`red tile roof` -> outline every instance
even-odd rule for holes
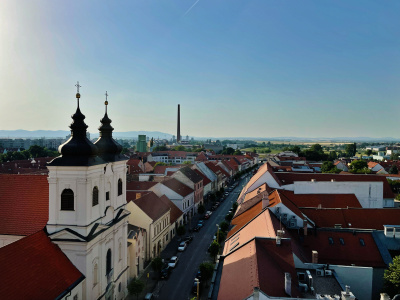
[[[143,195],[139,198],[132,201],[140,208],[140,209],[154,221],[155,221],[162,217],[162,216],[170,211],[170,207],[153,192],[149,192],[149,193]]]
[[[36,232],[44,228],[47,224],[49,211],[49,187],[47,179],[47,175],[18,175],[0,174],[0,226],[0,234],[15,235],[28,235]]]
[[[132,182],[127,182],[126,186],[126,190],[129,191],[145,191],[157,184],[157,182],[143,181],[130,181]]]
[[[320,204],[322,208],[344,208],[351,207],[360,208],[362,207],[357,198],[354,194],[296,194],[292,191],[280,190],[280,193],[284,195],[294,203],[298,207],[318,207]]]
[[[325,264],[329,263],[330,264],[345,265],[349,266],[353,264],[357,266],[386,268],[387,267],[377,246],[371,232],[356,232],[354,235],[352,231],[336,230],[318,230],[316,235],[312,234],[305,236],[303,242],[299,242],[299,245],[301,253],[295,253],[305,262],[311,262],[312,250],[318,251],[318,263]],[[330,244],[329,238],[332,238],[334,244]],[[344,246],[340,242],[340,238],[343,238]],[[364,242],[365,246],[362,246],[360,239]]]
[[[197,169],[194,169],[195,172],[203,178],[203,186],[205,186],[210,183],[211,183],[211,180],[202,173]]]
[[[315,179],[317,181],[331,181],[333,178],[335,181],[348,182],[383,182],[383,198],[389,198],[393,199],[394,195],[385,177],[380,176],[376,175],[352,174],[347,175],[337,174],[320,174],[314,173],[310,174],[304,173],[291,173],[277,172],[276,175],[285,185],[290,184],[296,181],[311,181],[311,179]]]
[[[69,260],[57,245],[52,243],[43,230],[23,238],[0,249],[0,283],[0,293],[2,299],[39,299],[43,300],[56,298],[78,281],[85,278]]]
[[[178,219],[179,217],[183,215],[183,213],[169,198],[164,195],[160,197],[160,201],[161,199],[165,204],[169,206],[171,210],[170,211],[170,224],[171,224],[175,223]]]
[[[350,228],[371,229],[382,230],[384,229],[383,225],[400,225],[400,209],[396,208],[380,208],[382,209],[368,208],[330,209],[300,208],[301,212],[311,219],[319,227],[334,227],[335,224],[339,224],[344,228]]]
[[[291,273],[292,278],[291,285],[292,297],[302,296],[297,289],[297,277],[292,252],[290,240],[282,240],[281,245],[277,248],[275,239],[261,238],[255,238],[250,241],[225,257],[224,262],[219,290],[218,299],[228,299],[232,300],[239,299],[245,299],[253,293],[253,288],[258,287],[269,296],[276,297],[289,297],[285,292],[285,272]]]
[[[161,183],[177,193],[183,197],[185,197],[194,192],[194,190],[174,178],[172,178],[161,182]]]
[[[228,239],[242,228],[254,218],[259,214],[261,213],[262,209],[262,201],[257,201],[253,206],[249,208],[245,211],[234,218],[232,219],[231,224],[233,226],[231,230],[229,231],[227,235],[227,239]]]

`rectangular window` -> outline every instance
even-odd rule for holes
[[[106,200],[110,200],[109,194],[111,193],[107,192],[106,193]]]
[[[73,298],[73,300],[78,300],[78,295],[75,295]]]

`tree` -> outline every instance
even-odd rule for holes
[[[364,173],[365,169],[369,170],[367,162],[364,160],[353,160],[350,165],[350,171],[354,173]]]
[[[162,257],[155,257],[151,262],[151,266],[154,271],[157,272],[161,272],[163,266],[163,262],[161,258]]]
[[[390,160],[399,160],[400,153],[392,153],[390,157]]]
[[[177,234],[180,236],[184,235],[186,232],[186,230],[184,226],[182,225],[180,225],[177,229]]]
[[[161,146],[157,146],[153,148],[153,152],[162,151],[166,151],[169,149],[164,145],[159,145]]]
[[[398,174],[399,171],[397,166],[395,165],[393,165],[389,170],[389,174]]]
[[[235,151],[233,148],[229,147],[226,148],[226,149],[222,151],[222,154],[230,155],[234,155],[233,154]]]
[[[289,150],[297,154],[299,154],[301,151],[300,147],[296,145],[297,146],[292,146]]]
[[[150,147],[153,147],[154,141],[153,136],[150,141]]]
[[[242,155],[242,152],[238,149],[234,151],[236,152],[233,153],[233,155]]]
[[[220,223],[220,229],[222,232],[226,232],[227,231],[229,227],[229,223],[228,223],[225,221],[224,221]]]
[[[29,151],[32,157],[36,158],[39,157],[45,157],[47,153],[46,154],[45,148],[37,145],[32,145],[34,146],[30,146]]]
[[[395,258],[394,256],[393,262],[389,264],[389,268],[385,270],[384,277],[384,285],[383,290],[392,297],[397,294],[400,294],[400,256],[396,256]]]
[[[137,299],[138,299],[139,294],[144,290],[145,285],[142,281],[135,277],[135,278],[132,279],[128,285],[128,290],[130,295],[136,295]]]
[[[336,151],[330,151],[329,154],[328,158],[330,158],[328,159],[332,161],[336,159],[337,159],[338,155],[337,155]]]
[[[201,203],[198,207],[198,212],[199,214],[203,214],[205,211],[205,206],[202,204]]]
[[[318,144],[313,144],[310,148],[311,151],[316,152],[323,152],[323,149],[321,145],[317,143]]]
[[[217,255],[218,255],[220,246],[218,242],[214,240],[211,244],[210,247],[210,255],[212,258],[213,256],[214,262]]]
[[[229,214],[225,216],[225,220],[229,222],[231,221],[233,217],[233,213],[229,213]]]
[[[163,162],[158,162],[154,165],[154,169],[156,166],[165,166],[168,164]]]
[[[355,155],[357,151],[356,148],[356,143],[352,143],[354,144],[347,144],[345,148],[346,155],[350,157]]]
[[[366,150],[365,154],[368,156],[370,156],[372,154],[372,150],[371,149],[367,149],[369,150]]]
[[[206,283],[206,286],[208,286],[208,281],[212,278],[213,272],[214,267],[212,263],[208,262],[202,262],[199,267],[201,275],[202,281],[203,279]]]
[[[332,161],[324,161],[321,167],[321,172],[324,173],[339,173],[340,171],[333,163]]]

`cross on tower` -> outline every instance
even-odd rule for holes
[[[79,81],[77,81],[77,84],[75,86],[77,87],[77,91],[76,95],[78,108],[79,108],[79,101],[80,97],[79,88],[82,86],[79,85]]]
[[[105,104],[106,108],[106,113],[107,113],[108,99],[108,95],[107,90],[105,94],[106,98]]]

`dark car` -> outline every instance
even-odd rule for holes
[[[183,238],[183,242],[184,241],[188,244],[193,240],[193,236],[187,236]]]
[[[168,279],[169,276],[172,270],[173,269],[169,266],[168,266],[162,270],[160,275],[160,279]]]
[[[205,221],[206,220],[210,218],[210,215],[209,214],[205,214],[204,217]]]
[[[211,207],[211,211],[215,211],[216,210],[216,206],[215,205]]]
[[[193,231],[198,232],[199,231],[201,227],[197,226],[193,228]]]
[[[201,286],[200,287],[200,282],[198,282],[195,280],[194,280],[192,288],[192,292],[193,294],[197,294],[197,290],[199,290],[199,295],[201,290],[200,288]],[[199,288],[196,286],[199,285]]]
[[[195,278],[196,278],[200,280],[201,280],[201,272],[202,271],[198,270]]]

